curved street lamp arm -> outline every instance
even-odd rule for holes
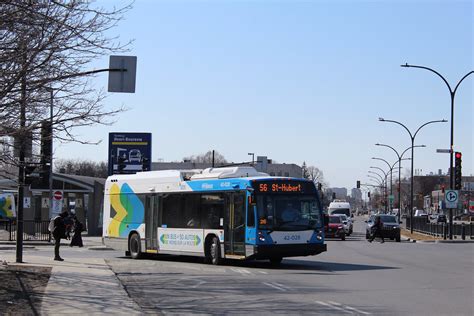
[[[453,93],[453,96],[456,92],[456,91],[460,84],[465,78],[474,73],[474,71],[471,71],[465,75],[457,84],[455,88],[452,93]]]
[[[385,162],[390,169],[390,164],[385,159],[376,157],[372,157],[372,159],[376,160],[380,160]]]
[[[447,86],[451,94],[453,94],[454,93],[446,79],[438,72],[433,69],[432,69],[428,67],[415,65],[411,65],[407,63],[405,65],[401,65],[401,67],[408,67],[424,69],[432,72],[439,76],[445,83]]]
[[[377,169],[381,171],[385,176],[386,177],[387,177],[389,173],[387,171],[387,173],[381,168],[373,166],[368,167],[370,168]]]
[[[378,146],[382,146],[387,147],[393,150],[396,154],[399,159],[401,159],[401,157],[395,149],[391,146],[384,144],[383,144],[378,143],[374,145]]]
[[[400,157],[404,157],[403,156],[408,150],[412,148],[412,146],[411,146],[407,148],[402,152],[402,154],[400,156]],[[419,147],[426,147],[426,145],[417,145],[413,146],[414,148]],[[403,160],[402,158],[401,160]]]
[[[384,177],[381,176],[383,175],[381,175],[376,172],[372,171],[369,170],[368,172],[376,175],[379,176],[382,182],[383,184],[384,182]]]
[[[409,134],[411,139],[414,139],[414,137],[409,129],[403,124],[397,121],[391,120],[382,119],[381,121],[379,118],[380,121],[385,122],[390,122],[395,123],[403,127]]]
[[[422,128],[427,125],[429,124],[436,123],[446,122],[448,121],[444,119],[442,120],[436,120],[427,122],[420,126],[416,131],[413,136],[413,140],[415,138],[417,134],[421,129]]]
[[[383,185],[381,181],[380,183],[380,180],[377,178],[370,175],[366,175],[370,178],[370,180],[374,181],[375,180],[379,186],[382,186]]]

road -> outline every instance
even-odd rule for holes
[[[453,244],[394,242],[388,241],[383,244],[377,242],[369,243],[365,240],[365,224],[360,216],[355,223],[355,233],[344,241],[328,240],[328,252],[317,256],[285,259],[279,267],[274,268],[267,262],[251,261],[247,262],[231,261],[222,266],[205,265],[200,259],[187,257],[163,256],[137,261],[122,257],[109,256],[106,260],[133,299],[140,305],[144,312],[168,314],[254,314],[371,315],[474,315],[474,244]]]

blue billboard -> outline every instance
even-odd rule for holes
[[[152,134],[148,133],[110,132],[109,135],[109,144],[108,165],[109,175],[116,174],[132,174],[141,171],[151,171]]]

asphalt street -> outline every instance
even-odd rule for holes
[[[474,244],[452,244],[396,242],[388,241],[383,244],[378,242],[368,243],[365,239],[365,224],[360,216],[355,223],[355,233],[344,241],[328,240],[328,252],[317,256],[284,259],[281,265],[275,268],[265,261],[228,261],[222,267],[203,264],[201,259],[188,257],[158,256],[141,260],[132,260],[110,251],[106,260],[129,294],[144,312],[168,314],[256,314],[369,315],[474,315]]]

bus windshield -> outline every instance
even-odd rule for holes
[[[303,195],[296,196],[292,195],[269,195],[261,194],[256,196],[257,202],[258,220],[259,228],[262,229],[286,231],[296,231],[320,228],[322,227],[321,213],[315,196]]]

